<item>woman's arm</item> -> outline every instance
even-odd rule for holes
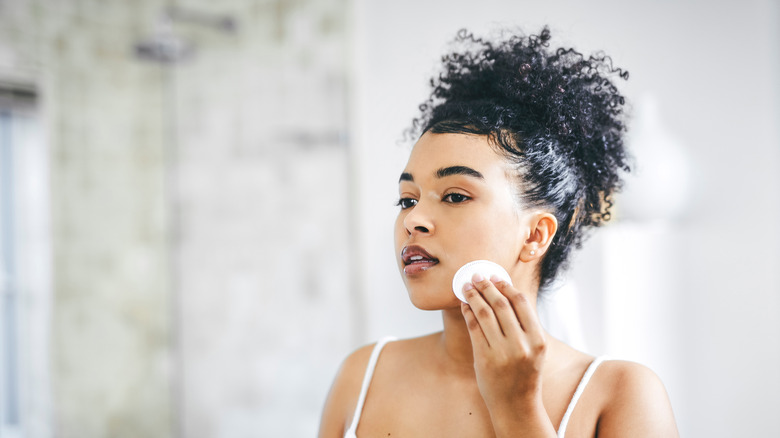
[[[360,391],[363,376],[374,345],[368,345],[357,350],[347,357],[342,364],[334,380],[326,400],[322,414],[318,438],[342,438],[351,421]]]
[[[495,278],[491,280],[475,275],[472,281],[475,287],[463,292],[469,304],[462,304],[461,309],[467,325],[473,348],[475,368],[479,390],[489,410],[496,437],[530,438],[555,437],[556,433],[542,402],[542,371],[546,350],[546,344],[543,330],[530,300],[507,282]]]

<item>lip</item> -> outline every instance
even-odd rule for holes
[[[422,247],[417,245],[411,245],[403,248],[401,252],[401,258],[404,265],[403,271],[407,275],[414,275],[426,271],[439,263],[439,260]]]

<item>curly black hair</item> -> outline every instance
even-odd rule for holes
[[[549,49],[550,30],[545,26],[538,35],[514,35],[503,41],[493,42],[477,37],[465,30],[459,31],[455,40],[458,50],[443,56],[443,71],[431,80],[432,91],[427,101],[420,105],[421,115],[413,121],[410,132],[417,137],[429,131],[433,133],[459,133],[485,135],[517,168],[522,204],[547,208],[557,218],[559,229],[542,261],[539,274],[540,289],[547,289],[554,281],[559,271],[565,268],[572,250],[580,247],[588,231],[610,219],[613,193],[622,187],[621,173],[629,171],[629,158],[622,139],[626,129],[624,113],[625,100],[613,82],[614,77],[628,79],[628,72],[613,66],[611,58],[600,52],[587,57],[571,48]]]

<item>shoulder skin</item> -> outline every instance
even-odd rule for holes
[[[597,436],[601,438],[626,437],[679,437],[667,391],[658,376],[647,367],[633,362],[615,360],[604,362],[600,368],[599,386],[605,389],[604,394],[608,395],[598,421]]]
[[[319,438],[343,438],[345,432],[351,423],[361,388],[362,382],[371,353],[375,344],[371,344],[362,347],[350,354],[342,363],[332,385],[325,403],[320,423]]]

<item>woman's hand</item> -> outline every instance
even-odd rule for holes
[[[489,280],[477,274],[471,279],[474,287],[466,286],[464,292],[468,304],[462,303],[461,309],[467,325],[474,353],[474,361],[477,381],[480,392],[490,412],[497,435],[502,437],[502,431],[520,436],[554,436],[555,432],[542,403],[542,369],[545,357],[546,345],[543,330],[538,320],[533,304],[528,297],[506,282],[494,277]],[[515,429],[517,423],[523,424],[522,430]]]

